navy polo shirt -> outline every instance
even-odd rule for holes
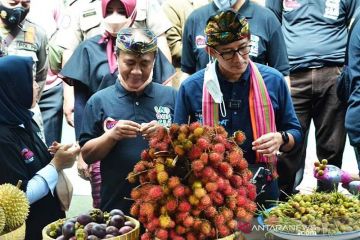
[[[246,70],[239,81],[234,83],[228,82],[221,74],[217,67],[217,73],[226,108],[226,117],[220,115],[219,124],[223,126],[231,136],[237,130],[243,131],[246,135],[246,141],[241,147],[244,151],[245,158],[251,163],[255,163],[255,153],[251,149],[251,145],[253,138],[250,117],[249,104],[250,74],[250,65]],[[293,135],[296,143],[301,142],[302,138],[301,127],[295,113],[290,94],[283,76],[277,70],[260,64],[256,64],[263,78],[273,105],[276,121],[276,126],[278,131],[287,131]],[[192,122],[197,121],[202,122],[202,93],[204,78],[204,70],[200,70],[183,82],[179,90],[175,110],[174,121],[177,123],[187,123],[189,115]],[[240,107],[236,108],[230,107],[230,100],[240,103]]]
[[[246,0],[243,6],[239,9],[239,13],[249,21],[251,36],[251,45],[250,58],[255,62],[270,66],[278,70],[285,76],[289,76],[289,65],[284,38],[281,29],[281,25],[272,12],[265,8],[248,0]],[[204,30],[208,19],[218,11],[218,9],[214,3],[211,3],[193,11],[187,19],[185,23],[182,41],[183,45],[182,49],[181,66],[182,71],[191,74],[199,70],[204,69],[209,61],[209,56],[205,50],[206,43]]]
[[[355,10],[360,6],[360,0],[291,0],[284,1],[274,0],[267,0],[266,5],[272,10],[282,23],[282,28],[285,39],[291,67],[291,71],[300,70],[306,68],[326,66],[341,65],[344,63],[345,49],[346,47],[348,26],[354,15]]]
[[[117,80],[115,84],[96,93],[88,100],[85,108],[82,128],[79,141],[82,147],[87,141],[100,136],[104,133],[103,126],[104,121],[109,117],[118,120],[130,120],[139,123],[147,123],[153,120],[157,120],[161,124],[168,127],[172,122],[176,96],[176,92],[173,88],[154,83],[149,84],[145,89],[143,94],[138,96],[125,90]],[[124,197],[129,197],[132,186],[126,179],[128,173],[132,171],[135,164],[139,161],[141,151],[148,147],[147,141],[140,136],[135,138],[124,139],[118,142],[105,158],[101,162],[101,176],[102,180],[101,191],[101,209],[108,211],[115,208],[119,208],[128,213],[132,202],[124,199]]]

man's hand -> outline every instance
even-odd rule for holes
[[[152,121],[148,123],[142,123],[141,125],[140,132],[144,138],[148,139],[153,136],[156,132],[156,129],[161,125],[155,120]]]
[[[141,125],[135,122],[128,120],[119,120],[113,128],[112,128],[108,131],[105,133],[111,138],[116,141],[118,141],[125,138],[134,138],[140,133]]]
[[[256,151],[266,157],[270,157],[275,156],[279,151],[281,144],[282,146],[283,141],[280,133],[278,132],[274,132],[272,133],[268,133],[263,135],[254,141],[253,140],[252,147],[253,145],[252,150]]]
[[[86,180],[90,180],[91,176],[90,173],[90,165],[86,164],[83,159],[81,155],[82,154],[80,154],[77,161],[77,166],[78,174],[82,179]]]
[[[74,91],[73,87],[68,85],[69,84],[64,83],[64,92],[63,111],[67,122],[70,126],[74,127]]]

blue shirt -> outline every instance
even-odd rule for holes
[[[224,96],[224,100],[226,107],[226,117],[220,115],[219,124],[223,126],[231,136],[235,131],[240,130],[244,132],[247,138],[245,142],[241,147],[245,152],[244,157],[251,163],[255,163],[255,153],[251,149],[251,144],[254,139],[251,126],[249,104],[250,74],[250,67],[249,65],[239,81],[234,83],[229,82],[222,76],[217,67],[217,73],[221,90]],[[302,140],[301,126],[296,116],[290,94],[283,76],[275,69],[260,64],[256,64],[263,78],[269,94],[274,109],[277,131],[288,131],[294,138],[296,143],[300,143]],[[179,90],[175,110],[174,121],[177,123],[187,123],[189,115],[191,119],[191,122],[198,121],[202,122],[202,93],[204,78],[204,70],[201,70],[192,75],[182,83]],[[230,102],[241,103],[239,108],[230,106]]]
[[[285,76],[289,76],[289,65],[285,42],[281,29],[281,26],[275,15],[269,10],[248,0],[245,1],[245,2],[239,10],[239,13],[246,18],[249,22],[251,37],[251,49],[249,54],[251,59],[255,62],[270,66],[275,68]],[[213,2],[195,10],[190,14],[185,23],[182,42],[183,44],[181,62],[181,70],[189,74],[192,74],[199,70],[204,69],[209,61],[209,56],[205,50],[205,35],[204,31],[206,26],[207,20],[219,10]]]
[[[118,80],[115,84],[96,93],[89,99],[85,107],[83,123],[79,141],[82,147],[87,141],[101,136],[104,132],[103,125],[105,120],[109,117],[118,120],[130,120],[139,123],[147,123],[153,120],[157,120],[162,126],[168,126],[172,123],[176,96],[176,90],[170,87],[164,86],[157,83],[152,83],[148,85],[140,96],[125,90],[121,85]],[[141,152],[148,147],[148,143],[141,135],[136,138],[130,138],[119,141],[102,161],[100,166],[102,179],[101,188],[101,209],[109,211],[115,208],[119,208],[128,213],[132,202],[124,199],[124,197],[129,197],[132,186],[126,179],[128,173],[132,171],[135,164],[139,161]]]

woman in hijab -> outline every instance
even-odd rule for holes
[[[7,56],[0,58],[0,154],[0,184],[7,183],[16,185],[19,180],[22,180],[21,190],[25,192],[30,204],[30,212],[26,224],[26,239],[32,240],[37,239],[41,239],[41,231],[49,223],[65,216],[64,211],[61,210],[59,199],[54,190],[58,180],[58,172],[73,165],[79,150],[79,146],[63,145],[56,143],[52,146],[53,156],[49,153],[47,148],[38,135],[39,129],[36,124],[32,119],[32,114],[29,109],[36,104],[36,100],[39,93],[39,87],[33,79],[32,70],[33,63],[31,58],[15,56]]]

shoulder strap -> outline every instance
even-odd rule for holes
[[[345,56],[345,60],[344,64],[347,65],[348,63],[348,51],[349,43],[351,35],[352,32],[354,27],[359,20],[360,18],[360,11],[357,11],[357,13],[353,22],[352,23],[348,33],[348,37],[347,42]]]
[[[6,48],[7,47],[11,44],[11,43],[16,37],[17,35],[20,31],[20,27],[15,27],[17,28],[12,29],[3,41],[3,42]]]

